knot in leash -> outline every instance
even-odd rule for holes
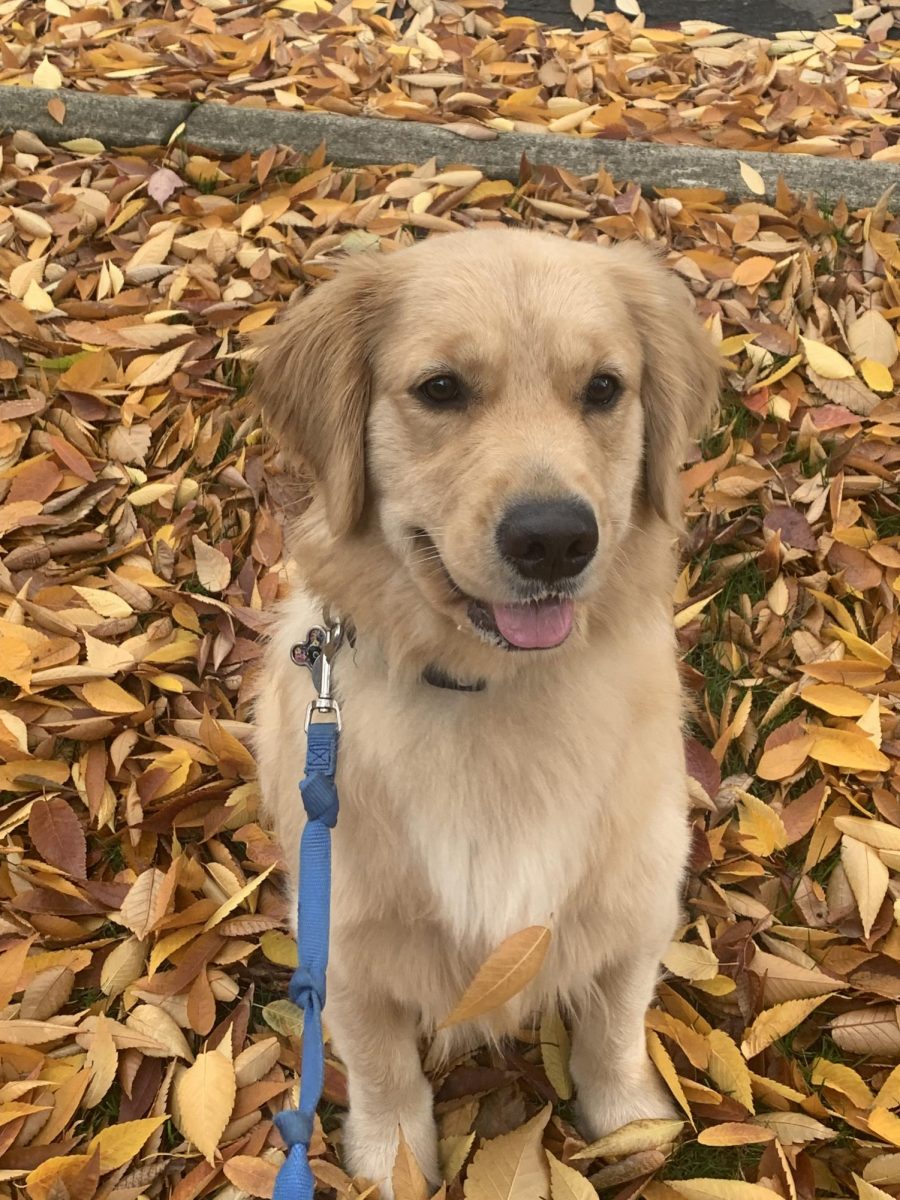
[[[293,1003],[306,1012],[315,1007],[320,1013],[325,1004],[326,984],[324,969],[314,971],[304,965],[300,965],[294,972],[289,983],[289,997]]]
[[[308,1114],[295,1110],[286,1110],[275,1115],[274,1120],[280,1134],[288,1147],[308,1149],[312,1139],[314,1123]]]
[[[314,632],[322,649],[313,667],[319,696],[309,705],[306,718],[307,748],[304,777],[299,788],[308,819],[300,840],[300,878],[297,921],[298,965],[289,984],[289,997],[304,1012],[299,1108],[278,1113],[274,1121],[290,1151],[276,1178],[273,1200],[314,1200],[315,1182],[307,1157],[324,1082],[324,1052],[321,1013],[325,1003],[325,986],[329,944],[331,875],[331,830],[337,822],[339,804],[334,779],[340,730],[340,713],[331,691],[331,659],[341,639],[340,625],[314,631],[307,636],[307,646]],[[292,659],[309,664],[304,656],[292,653]],[[314,715],[326,718],[315,722]]]
[[[331,830],[336,824],[338,813],[338,797],[332,776],[318,772],[305,778],[300,785],[301,796],[309,820],[320,822]],[[325,728],[321,726],[313,726],[310,730],[310,735],[316,729]],[[309,771],[309,760],[307,760],[307,771]]]

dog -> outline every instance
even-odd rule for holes
[[[646,1053],[644,1022],[663,956],[677,926],[689,835],[679,682],[671,608],[681,501],[679,467],[715,402],[720,358],[682,283],[639,243],[592,246],[544,233],[497,228],[433,237],[395,252],[356,256],[288,310],[257,347],[254,389],[283,455],[308,482],[308,507],[289,527],[289,552],[300,580],[275,617],[258,699],[258,752],[263,802],[293,872],[303,820],[297,789],[304,765],[304,713],[313,693],[309,675],[291,662],[291,648],[328,608],[356,631],[334,659],[343,722],[337,779],[342,811],[335,832],[331,944],[326,1021],[347,1073],[349,1108],[342,1139],[347,1170],[378,1183],[387,1199],[400,1129],[429,1181],[440,1180],[432,1091],[421,1065],[417,1038],[435,1032],[491,950],[525,926],[545,925],[553,936],[540,972],[521,993],[479,1022],[438,1032],[438,1050],[447,1055],[512,1032],[548,1004],[561,1003],[572,1020],[571,1070],[581,1131],[591,1139],[637,1119],[671,1115],[670,1100]]]

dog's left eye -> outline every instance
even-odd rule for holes
[[[434,407],[455,407],[460,405],[464,399],[462,386],[460,382],[453,374],[440,374],[432,377],[419,384],[416,390],[418,397],[425,403]]]
[[[606,372],[593,375],[587,385],[584,395],[585,404],[589,407],[598,409],[610,407],[618,398],[622,388],[621,381],[613,374]]]

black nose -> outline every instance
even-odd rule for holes
[[[525,578],[551,583],[577,575],[589,564],[597,548],[599,537],[597,522],[590,508],[582,501],[575,499],[553,501],[523,501],[508,510],[497,530],[497,543],[502,556]]]

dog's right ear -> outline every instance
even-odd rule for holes
[[[329,523],[336,535],[347,533],[357,525],[363,511],[365,488],[365,427],[371,391],[369,352],[384,266],[369,256],[345,264],[334,278],[321,284],[291,307],[275,326],[253,339],[255,370],[252,389],[284,452],[303,462],[322,491]]]

